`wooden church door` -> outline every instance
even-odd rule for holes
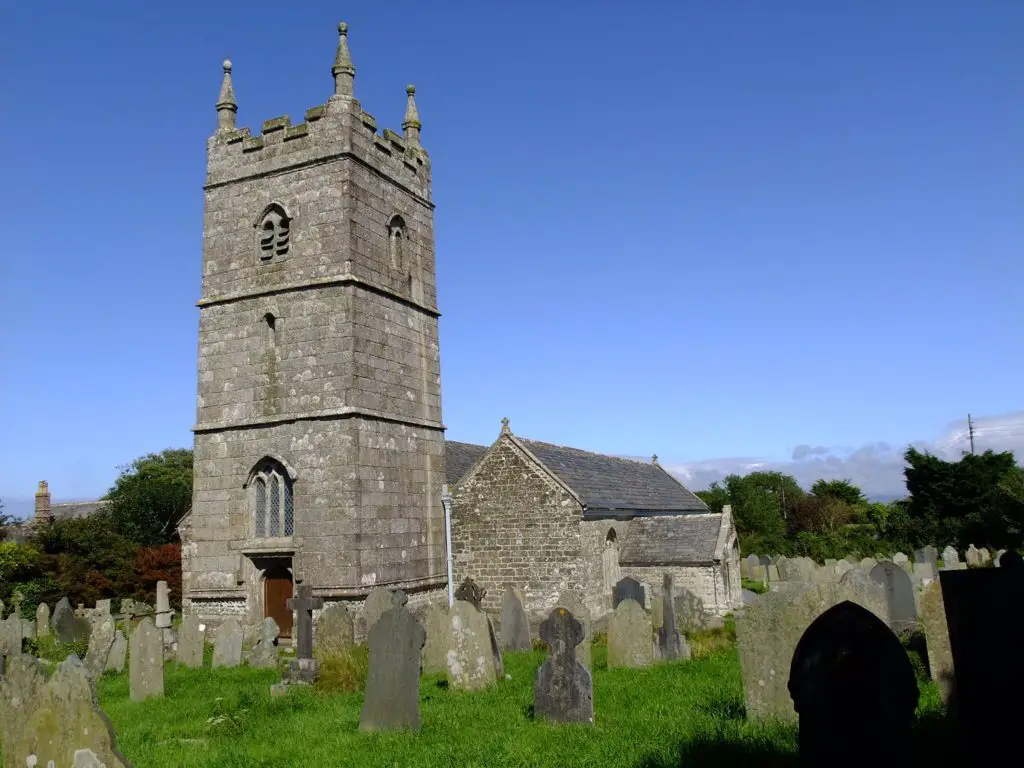
[[[287,608],[287,602],[293,595],[293,579],[287,568],[281,567],[276,567],[265,572],[264,579],[264,617],[272,618],[277,622],[282,639],[292,637],[293,613]]]

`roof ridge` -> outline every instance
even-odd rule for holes
[[[610,459],[631,462],[643,466],[647,466],[652,463],[645,460],[626,457],[603,453],[560,444],[520,437],[519,439],[527,443],[532,443],[549,446],[565,450],[569,450]]]

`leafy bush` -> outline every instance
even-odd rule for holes
[[[769,590],[768,585],[763,582],[746,578],[742,578],[742,587],[757,594],[766,594]]]
[[[23,651],[39,658],[56,663],[62,662],[72,653],[76,654],[79,658],[84,660],[88,647],[88,640],[83,640],[68,644],[60,642],[53,634],[23,640]]]
[[[316,654],[319,665],[319,678],[315,684],[316,689],[326,693],[348,693],[364,690],[368,672],[368,648],[364,645],[341,649],[327,653]]]
[[[155,604],[155,586],[158,581],[167,581],[169,588],[172,607],[181,610],[182,573],[181,566],[181,548],[178,542],[159,546],[142,548],[136,553],[134,567],[136,588],[131,597],[143,600],[150,604]]]

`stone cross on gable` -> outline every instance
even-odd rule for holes
[[[289,610],[297,612],[298,618],[296,626],[297,638],[297,659],[311,659],[313,648],[313,624],[312,611],[322,609],[324,604],[323,598],[313,598],[312,593],[312,587],[304,584],[296,588],[297,596],[287,600],[287,606]]]

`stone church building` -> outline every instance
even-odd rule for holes
[[[472,575],[496,600],[507,583],[524,587],[534,610],[551,606],[562,588],[578,586],[597,610],[619,574],[630,573],[657,584],[666,569],[677,573],[677,582],[697,590],[708,609],[721,614],[739,605],[739,568],[735,533],[728,515],[711,515],[703,503],[660,467],[519,439],[506,428],[490,448],[445,442],[442,420],[430,157],[420,142],[421,125],[412,86],[408,86],[402,133],[382,129],[354,96],[355,70],[342,23],[333,67],[334,93],[295,124],[286,116],[265,121],[258,135],[238,126],[231,62],[225,62],[216,130],[207,144],[192,511],[181,521],[184,610],[214,621],[233,614],[254,622],[272,615],[287,634],[292,622],[284,603],[299,582],[327,601],[360,601],[377,585],[408,592],[411,606],[446,598],[447,566],[443,485],[453,490],[452,535],[456,579]]]

